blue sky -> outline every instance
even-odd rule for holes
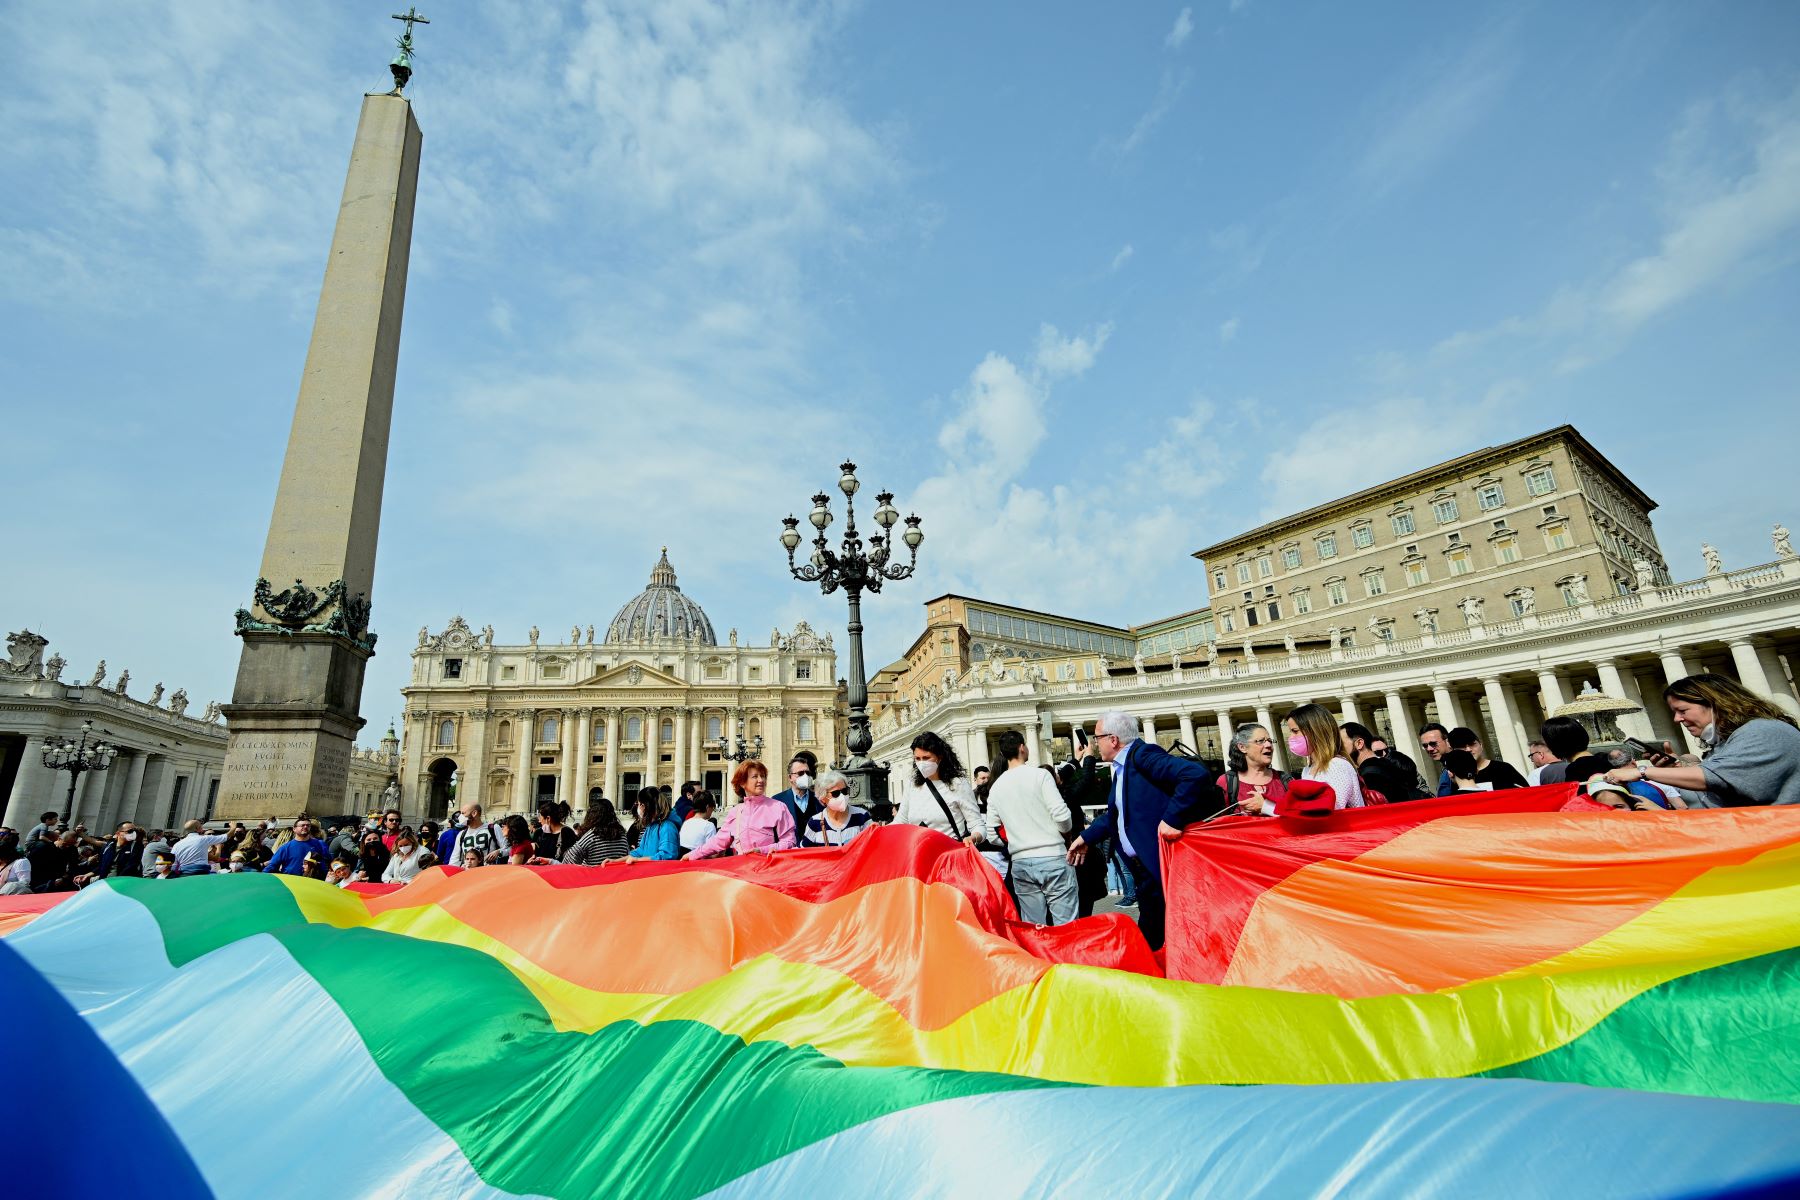
[[[1791,481],[1800,336],[1800,8],[1788,3],[1360,6],[1229,0],[1208,4],[720,4],[686,0],[555,4],[427,5],[412,96],[426,138],[373,611],[384,646],[371,664],[363,711],[377,729],[396,711],[416,630],[460,614],[508,639],[607,620],[645,581],[661,544],[716,625],[757,641],[800,618],[841,630],[843,603],[787,579],[775,535],[848,456],[926,521],[920,574],[869,605],[872,667],[897,655],[921,627],[920,601],[948,589],[1125,624],[1204,604],[1205,574],[1188,552],[1259,521],[1474,448],[1570,420],[1661,503],[1655,525],[1677,576],[1698,574],[1703,537],[1734,567],[1767,560],[1770,523],[1800,520]],[[0,621],[43,631],[83,678],[98,658],[207,700],[228,698],[238,652],[230,621],[254,582],[361,94],[384,85],[394,5],[13,1],[0,66],[0,388],[9,540]]]

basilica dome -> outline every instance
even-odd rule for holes
[[[691,639],[701,645],[714,646],[718,645],[712,624],[699,605],[682,593],[664,547],[659,561],[653,569],[646,589],[621,607],[608,629],[605,642],[610,645],[644,642],[655,637]]]

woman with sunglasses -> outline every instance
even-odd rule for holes
[[[870,818],[865,809],[849,804],[850,784],[845,775],[835,770],[825,770],[818,778],[816,785],[824,801],[823,809],[809,818],[801,836],[801,846],[808,847],[845,846],[867,828]]]

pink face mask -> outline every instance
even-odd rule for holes
[[[1305,735],[1300,733],[1294,733],[1287,738],[1287,747],[1295,756],[1306,757],[1311,753],[1309,743]]]
[[[829,798],[826,802],[826,808],[835,815],[842,815],[848,810],[848,798],[840,794]]]

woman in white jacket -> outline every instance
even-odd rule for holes
[[[421,871],[420,860],[425,855],[411,827],[402,828],[395,841],[392,855],[382,876],[381,883],[408,883]]]
[[[972,848],[989,839],[989,832],[973,793],[969,777],[954,750],[937,734],[927,731],[916,736],[912,743],[914,771],[901,782],[893,823],[925,826],[964,842]]]

